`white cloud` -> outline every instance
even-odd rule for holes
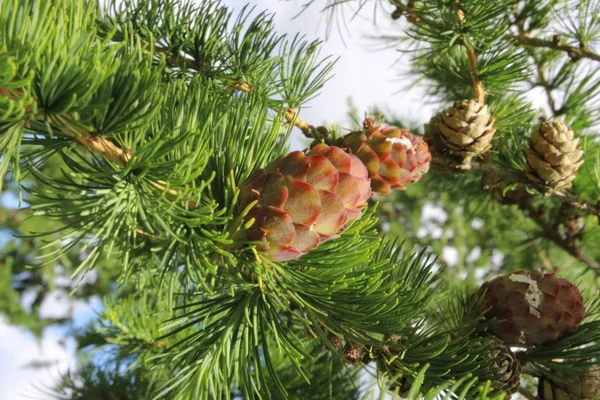
[[[50,388],[66,370],[75,366],[75,341],[72,337],[65,339],[69,332],[65,327],[50,327],[45,329],[41,341],[37,339],[24,329],[8,325],[0,316],[0,399],[20,399],[43,398],[41,390]],[[94,318],[103,306],[101,299],[95,295],[86,302],[82,301],[69,302],[66,292],[54,291],[43,302],[39,314],[46,318],[52,317],[57,318],[64,317],[68,312],[72,315],[74,327],[82,327]],[[47,363],[48,365],[40,369],[24,368],[32,362],[40,364]]]
[[[50,335],[45,335],[39,342],[29,333],[22,329],[7,324],[4,320],[0,319],[0,399],[29,399],[42,397],[39,389],[48,388],[55,382],[59,375],[72,365],[73,361],[72,351],[66,349],[59,344],[59,339]],[[24,368],[30,362],[46,362],[50,365],[41,369]]]
[[[40,318],[52,318],[54,319],[63,318],[69,313],[69,295],[67,292],[60,290],[54,290],[47,293],[40,307]]]
[[[309,123],[315,125],[338,123],[347,128],[353,128],[347,116],[349,110],[348,99],[351,98],[361,117],[375,105],[391,116],[409,118],[414,121],[427,122],[435,109],[435,105],[425,104],[423,92],[419,90],[398,93],[407,82],[398,82],[400,64],[409,64],[410,54],[396,52],[392,49],[380,50],[382,44],[366,39],[366,37],[397,30],[404,22],[400,20],[392,21],[388,14],[383,14],[383,7],[378,7],[377,26],[373,22],[374,4],[367,4],[358,16],[351,20],[352,12],[344,5],[345,17],[340,15],[337,21],[346,20],[350,35],[342,25],[340,30],[334,26],[328,39],[322,46],[321,56],[331,55],[339,59],[333,71],[335,75],[325,85],[319,96],[304,105],[299,116]],[[264,10],[275,13],[274,20],[275,29],[278,34],[287,33],[290,38],[297,33],[306,35],[307,41],[325,37],[327,21],[320,8],[325,2],[317,2],[299,15],[305,2],[264,0],[252,2],[257,11]],[[240,0],[229,0],[224,3],[238,11],[247,2]],[[293,148],[302,148],[304,144],[294,140]]]

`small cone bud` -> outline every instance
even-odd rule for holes
[[[495,360],[493,367],[494,369],[494,374],[497,378],[490,383],[493,390],[503,392],[507,394],[507,398],[511,398],[509,395],[516,393],[520,387],[521,384],[520,379],[522,367],[514,354],[507,345],[500,343],[496,343],[491,349],[487,357]]]
[[[362,352],[363,346],[359,343],[346,343],[344,350],[344,357],[348,363],[355,364],[359,363],[362,358]]]

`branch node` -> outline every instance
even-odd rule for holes
[[[479,78],[478,65],[478,60],[477,55],[473,47],[465,43],[463,39],[459,42],[465,49],[467,53],[468,61],[468,66],[471,73],[471,83],[474,93],[475,98],[479,103],[484,104],[485,97],[485,93],[482,82]],[[464,11],[457,6],[460,1],[457,0],[454,9],[457,16],[458,21],[462,24],[465,18]]]
[[[299,128],[306,137],[319,141],[326,139],[329,136],[329,132],[327,128],[323,126],[316,127],[299,118],[295,109],[289,109],[284,113],[284,117],[288,123],[292,123],[298,128]]]

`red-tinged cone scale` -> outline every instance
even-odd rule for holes
[[[490,332],[509,345],[529,347],[554,341],[568,333],[576,331],[585,314],[582,296],[578,288],[567,280],[557,277],[553,274],[546,274],[536,271],[520,271],[498,277],[483,284],[476,292],[476,297],[480,299],[485,318],[489,320],[494,319],[498,321],[490,326]]]
[[[298,258],[346,228],[351,222],[360,217],[371,193],[367,169],[363,163],[354,155],[347,153],[339,147],[318,144],[306,152],[295,151],[274,161],[265,168],[255,171],[248,180],[241,185],[239,205],[242,210],[254,201],[258,200],[245,217],[246,221],[255,218],[254,222],[247,231],[248,240],[264,242],[256,248],[263,252],[266,257],[274,261],[285,261]]]
[[[353,132],[339,139],[338,145],[349,149],[351,153],[356,155],[367,167],[371,181],[371,188],[375,193],[387,194],[395,189],[404,190],[407,183],[418,181],[429,169],[431,157],[427,143],[419,136],[412,134],[406,130],[391,127],[376,125],[373,119],[368,118],[363,122],[365,130]]]

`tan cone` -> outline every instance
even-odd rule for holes
[[[462,102],[456,103],[445,111],[439,113],[432,118],[429,124],[425,124],[425,139],[429,145],[437,148],[441,147],[464,156],[469,156],[478,155],[487,151],[491,146],[491,141],[496,130],[493,127],[494,117],[490,115],[487,105],[481,105],[477,100],[463,100]]]
[[[564,381],[560,382],[545,378],[540,378],[538,386],[538,397],[542,400],[596,400],[600,399],[600,366],[596,365],[589,368],[588,372],[584,375],[567,375],[563,374]]]
[[[508,346],[501,343],[497,343],[491,348],[487,357],[495,360],[493,366],[495,374],[497,378],[490,383],[493,390],[503,392],[510,398],[510,395],[516,393],[520,386],[520,380],[522,367],[515,355]]]
[[[533,130],[529,143],[529,147],[524,149],[525,154],[529,168],[527,172],[528,178],[556,189],[566,189],[570,188],[579,168],[583,162],[582,158],[583,154],[579,144],[579,139],[574,138],[574,132],[566,125],[557,121],[545,121]]]

